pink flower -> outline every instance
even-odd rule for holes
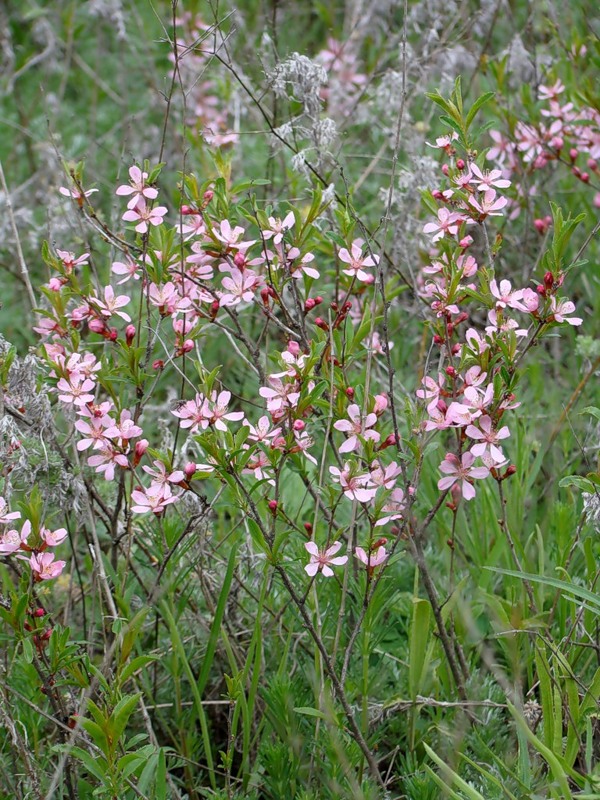
[[[435,243],[446,235],[453,236],[457,234],[460,226],[464,220],[463,216],[455,212],[451,212],[446,208],[440,208],[438,211],[438,223],[431,222],[426,223],[423,229],[423,233],[433,233],[432,242]]]
[[[140,199],[133,208],[131,208],[123,214],[122,219],[128,222],[136,222],[135,231],[141,234],[145,234],[148,230],[148,225],[158,226],[164,222],[163,218],[168,211],[167,207],[159,206],[151,208],[147,206],[145,200]]]
[[[329,471],[335,482],[340,484],[346,497],[359,502],[368,502],[374,498],[378,488],[366,488],[370,483],[370,474],[357,474],[346,462],[343,471],[333,466],[329,467]]]
[[[6,524],[13,520],[21,518],[21,513],[17,511],[10,512],[8,505],[4,497],[0,496],[0,524]]]
[[[512,291],[512,287],[510,281],[506,280],[501,280],[499,286],[495,279],[490,281],[490,290],[492,294],[496,299],[496,308],[501,308],[510,307],[518,310],[525,311],[529,310],[522,304],[523,290],[518,290]]]
[[[486,467],[472,467],[475,457],[472,452],[466,451],[462,456],[460,462],[456,455],[452,453],[448,453],[440,465],[440,471],[449,477],[441,478],[438,482],[438,488],[442,491],[450,489],[459,481],[464,500],[469,500],[475,497],[476,493],[472,483],[473,479],[485,479],[489,474],[489,469]]]
[[[62,262],[68,275],[71,273],[75,267],[84,265],[88,263],[89,253],[85,253],[76,258],[74,253],[67,251],[59,250],[57,247],[56,252]]]
[[[561,323],[566,322],[573,326],[577,326],[581,325],[583,321],[581,318],[567,316],[571,314],[576,310],[574,303],[566,299],[557,300],[557,298],[553,296],[551,299],[551,310],[554,316],[555,321]]]
[[[116,283],[121,284],[126,282],[130,279],[139,280],[140,276],[140,265],[130,257],[126,257],[126,261],[124,262],[117,261],[112,263],[111,271],[115,274],[124,276],[121,280]]]
[[[471,172],[475,177],[469,182],[476,184],[476,188],[480,191],[486,191],[495,187],[501,189],[510,187],[511,183],[510,180],[502,179],[502,170],[494,170],[482,172],[476,164],[472,162],[471,167]]]
[[[122,444],[128,440],[143,434],[142,428],[136,425],[129,410],[123,409],[121,412],[119,422],[115,424],[114,420],[108,420],[112,423],[104,432],[104,436],[110,439],[114,439],[121,440]]]
[[[132,511],[138,513],[146,513],[150,511],[155,514],[161,514],[165,509],[167,505],[176,502],[180,497],[180,495],[173,495],[168,484],[152,484],[149,489],[134,490],[131,494],[131,498],[135,505],[130,506]]]
[[[185,479],[185,473],[181,470],[177,470],[169,473],[164,463],[158,460],[154,460],[153,462],[155,469],[145,465],[141,468],[152,477],[152,485],[159,487],[165,486],[169,483],[178,484]]]
[[[502,216],[502,209],[507,205],[508,201],[506,197],[496,197],[496,192],[492,189],[488,189],[480,199],[476,200],[473,196],[469,197],[468,202],[478,213],[480,219],[490,216]]]
[[[375,522],[375,527],[379,527],[401,518],[405,508],[404,491],[398,487],[393,489],[390,496],[381,509],[382,516]]]
[[[70,404],[77,406],[83,406],[93,401],[95,385],[94,381],[79,375],[73,374],[68,381],[62,377],[57,383],[58,397],[63,403]]]
[[[219,302],[221,306],[234,306],[242,302],[252,302],[255,292],[264,281],[253,271],[248,269],[243,272],[237,269],[232,269],[230,275],[222,279],[222,286],[226,291],[220,293],[220,297]]]
[[[40,535],[42,539],[48,546],[53,547],[57,546],[67,538],[68,534],[66,528],[60,528],[54,531],[49,530],[48,528],[42,527],[40,530]]]
[[[374,430],[370,430],[377,422],[377,415],[373,413],[367,414],[363,421],[359,406],[355,404],[351,404],[348,408],[348,414],[349,420],[340,420],[334,423],[334,427],[336,430],[351,434],[347,440],[340,446],[339,451],[341,453],[351,452],[359,447],[358,435],[367,440],[378,442],[380,438],[380,434]]]
[[[69,188],[60,186],[59,189],[60,194],[64,196],[69,197],[77,201],[79,205],[83,205],[83,198],[87,197],[93,193],[98,191],[99,189],[93,188],[82,193],[77,187]]]
[[[379,256],[374,255],[362,256],[362,246],[365,242],[361,239],[357,239],[352,242],[350,253],[347,248],[341,248],[338,255],[341,261],[349,265],[348,269],[343,270],[344,274],[356,278],[360,281],[367,283],[371,283],[375,280],[373,275],[364,271],[363,267],[371,267],[376,266],[379,262]]]
[[[129,464],[126,456],[114,448],[109,442],[101,445],[98,453],[88,457],[87,462],[89,466],[94,467],[97,473],[103,473],[106,480],[112,481],[114,478],[115,468],[117,465],[123,468],[128,468]]]
[[[130,303],[130,298],[126,295],[116,296],[112,286],[108,285],[104,289],[104,299],[94,298],[90,298],[90,302],[94,303],[98,308],[103,317],[108,318],[115,314],[128,322],[132,321],[128,313],[118,310]]]
[[[8,555],[18,551],[23,543],[26,543],[31,531],[31,524],[28,519],[22,527],[21,533],[13,528],[5,531],[0,534],[0,555]]]
[[[208,427],[211,416],[211,412],[204,394],[198,393],[195,398],[179,405],[176,409],[172,410],[173,415],[182,420],[180,424],[183,429],[189,428],[191,433],[196,432],[200,427],[203,431]]]
[[[283,221],[279,218],[269,217],[268,220],[270,227],[262,232],[263,239],[267,240],[272,238],[275,245],[280,244],[286,231],[294,227],[295,219],[293,212],[289,212],[283,220]]]
[[[217,392],[212,392],[211,397],[207,402],[209,418],[209,424],[214,426],[218,430],[223,431],[227,431],[227,426],[223,420],[234,421],[241,421],[244,417],[244,412],[228,412],[228,404],[231,398],[231,392],[227,391],[221,391],[217,396]]]
[[[376,461],[371,463],[370,480],[374,486],[382,487],[388,490],[393,489],[397,479],[402,471],[395,461],[384,467]]]
[[[228,220],[223,220],[220,224],[218,229],[213,230],[214,236],[220,241],[227,246],[227,249],[233,249],[245,252],[255,241],[238,242],[240,238],[244,233],[244,229],[240,226],[232,227]]]
[[[497,441],[510,437],[510,432],[507,426],[502,427],[499,431],[492,430],[492,419],[487,415],[480,417],[479,422],[480,429],[470,424],[466,429],[466,435],[479,442],[472,446],[470,450],[474,457],[481,457],[487,462],[492,462],[496,464],[504,463],[505,459],[504,455],[501,449],[496,445]]]
[[[58,577],[62,572],[66,565],[66,561],[54,561],[56,555],[46,552],[38,554],[32,554],[29,560],[29,563],[35,578],[38,580],[49,580]]]
[[[121,185],[117,188],[115,193],[120,196],[128,196],[133,195],[128,203],[128,208],[133,209],[139,201],[144,202],[143,198],[147,198],[154,201],[158,195],[158,191],[154,188],[147,186],[145,182],[148,177],[148,173],[142,171],[135,165],[129,168],[130,184]]]
[[[383,546],[379,546],[375,552],[369,551],[368,553],[361,547],[356,547],[354,555],[370,570],[384,563],[389,555]]]
[[[348,556],[333,557],[341,548],[343,543],[336,541],[330,547],[320,552],[315,542],[309,542],[305,543],[305,547],[310,555],[310,562],[304,567],[307,574],[312,577],[320,570],[325,577],[330,577],[334,574],[329,565],[342,566],[347,562]]]
[[[281,434],[281,428],[277,427],[273,429],[270,417],[263,415],[258,421],[255,427],[246,420],[244,424],[249,428],[250,432],[247,437],[249,441],[266,443],[275,439]]]

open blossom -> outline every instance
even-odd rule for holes
[[[503,426],[500,430],[496,431],[493,430],[491,418],[487,415],[479,418],[479,429],[473,425],[469,425],[466,429],[466,435],[472,439],[477,440],[477,443],[470,448],[472,455],[481,457],[486,463],[491,462],[498,464],[504,463],[505,459],[504,455],[501,449],[497,446],[497,442],[510,436],[510,432],[507,426]]]
[[[115,296],[114,288],[110,285],[104,287],[104,295],[103,299],[99,298],[90,298],[90,302],[97,306],[104,318],[109,318],[113,315],[117,315],[127,322],[131,321],[130,316],[125,312],[119,310],[130,303],[130,298],[126,295]]]
[[[281,428],[277,427],[273,428],[271,420],[267,415],[262,415],[255,426],[246,419],[243,424],[249,428],[248,441],[257,442],[262,442],[267,443],[279,437],[281,433]]]
[[[232,227],[228,220],[223,220],[218,227],[213,229],[214,236],[221,242],[226,245],[228,249],[237,250],[243,253],[252,245],[255,243],[256,240],[240,242],[239,239],[244,233],[244,229],[240,226]]]
[[[57,248],[56,252],[62,262],[67,274],[71,274],[74,268],[78,266],[82,266],[87,264],[90,253],[87,252],[76,258],[74,253],[68,251],[64,251]]]
[[[451,236],[456,235],[460,226],[465,220],[461,214],[455,212],[451,212],[446,208],[440,208],[438,211],[438,223],[431,222],[426,223],[423,229],[424,233],[433,233],[432,242],[436,242],[447,234]]]
[[[189,428],[191,433],[195,433],[199,428],[205,430],[208,426],[212,415],[208,405],[207,400],[204,394],[198,393],[194,399],[181,404],[176,409],[172,410],[172,414],[181,420],[180,426],[185,429]]]
[[[146,513],[150,511],[155,514],[160,514],[165,510],[166,506],[175,502],[179,499],[180,495],[173,495],[169,484],[152,484],[149,489],[138,489],[131,492],[131,499],[135,504],[131,506],[131,510],[136,513]]]
[[[401,518],[405,508],[405,502],[404,491],[399,487],[393,489],[389,497],[381,509],[381,515],[375,523],[375,527],[379,527]]]
[[[158,460],[153,461],[154,468],[145,465],[141,468],[152,477],[152,485],[161,487],[166,485],[169,483],[177,484],[181,482],[185,479],[185,474],[182,470],[178,470],[171,472],[168,471],[164,463]]]
[[[469,182],[474,183],[479,191],[486,191],[493,188],[498,188],[502,189],[510,187],[512,181],[502,178],[502,170],[494,170],[482,172],[474,162],[471,166],[471,172],[473,176]]]
[[[128,209],[134,208],[139,201],[145,202],[143,198],[154,200],[158,195],[156,188],[151,187],[146,184],[148,173],[143,171],[135,165],[129,168],[130,184],[121,185],[117,188],[115,193],[120,196],[132,196],[128,203]]]
[[[342,470],[333,466],[329,467],[329,471],[335,482],[340,484],[346,497],[359,502],[368,502],[374,498],[378,487],[370,488],[371,478],[369,473],[363,474],[356,474],[347,462]]]
[[[223,431],[227,431],[227,426],[224,420],[231,421],[242,421],[244,417],[244,412],[228,412],[228,405],[231,398],[231,392],[227,391],[221,391],[218,395],[213,391],[209,400],[207,400],[207,407],[209,424],[214,426],[218,430]]]
[[[289,212],[282,221],[280,218],[269,217],[268,220],[270,227],[262,232],[263,239],[267,240],[272,238],[275,245],[280,244],[283,238],[284,233],[295,225],[295,218],[293,212]]]
[[[268,386],[259,388],[259,395],[267,400],[267,409],[270,413],[279,412],[286,408],[293,408],[297,405],[300,395],[296,381],[283,383],[280,376],[286,373],[267,375]]]
[[[67,530],[64,528],[60,528],[53,531],[43,526],[40,530],[40,536],[47,546],[54,547],[60,544],[67,538],[68,534]]]
[[[38,554],[32,554],[29,560],[29,563],[35,578],[38,580],[49,580],[58,577],[62,572],[66,565],[66,561],[55,561],[55,555],[52,553],[45,552]]]
[[[0,524],[6,524],[21,517],[21,513],[17,511],[10,512],[7,502],[4,497],[0,496]]]
[[[526,312],[527,308],[522,304],[523,290],[517,290],[513,291],[510,281],[506,280],[501,280],[499,286],[495,279],[490,281],[490,290],[496,301],[496,308],[503,308],[508,307]]]
[[[573,326],[577,326],[581,325],[583,321],[582,318],[568,316],[577,310],[574,303],[565,299],[558,300],[554,295],[551,299],[551,312],[553,313],[555,321],[561,323],[566,322]]]
[[[123,409],[120,415],[119,422],[114,422],[114,420],[109,420],[112,424],[104,431],[104,436],[110,439],[115,439],[125,441],[143,434],[142,428],[136,424],[132,418],[129,410]]]
[[[389,555],[383,546],[379,546],[374,552],[372,551],[367,552],[361,547],[356,547],[354,553],[355,557],[370,569],[379,566],[385,562]]]
[[[480,467],[473,467],[475,457],[472,452],[468,451],[462,454],[461,461],[454,453],[448,453],[440,465],[440,471],[447,476],[438,480],[438,487],[441,492],[452,488],[455,484],[459,483],[464,499],[469,500],[475,497],[476,493],[472,481],[475,479],[485,479],[489,474],[489,470],[486,466]]]
[[[502,209],[509,203],[506,197],[497,197],[494,189],[489,189],[478,199],[472,196],[470,196],[468,202],[478,213],[480,218],[490,216],[502,216]]]
[[[243,272],[235,268],[231,270],[230,275],[223,278],[222,282],[222,286],[225,291],[220,293],[220,297],[219,302],[221,306],[234,306],[242,302],[252,302],[255,292],[265,281],[253,271],[248,269]]]
[[[124,276],[120,281],[117,281],[118,284],[122,284],[126,282],[130,279],[139,280],[141,273],[140,264],[127,255],[124,262],[118,261],[112,262],[111,270],[115,275]]]
[[[61,186],[59,189],[60,194],[66,197],[70,197],[72,199],[77,201],[79,205],[83,205],[83,201],[84,197],[87,197],[93,193],[99,191],[98,189],[94,188],[81,192],[77,187],[69,188]]]
[[[309,542],[305,543],[305,547],[310,555],[310,562],[304,567],[307,574],[312,577],[316,575],[318,571],[322,571],[322,574],[326,577],[331,577],[334,573],[330,566],[342,566],[348,561],[348,555],[335,557],[335,554],[342,548],[342,542],[336,541],[324,551],[320,551],[315,542]]]
[[[27,520],[20,531],[13,529],[6,530],[0,533],[0,555],[9,555],[19,550],[22,544],[26,543],[31,531],[31,523]]]
[[[94,381],[77,374],[73,374],[68,381],[64,378],[60,379],[57,384],[58,397],[63,403],[70,404],[77,406],[82,406],[93,401],[95,385]]]
[[[376,461],[373,461],[371,465],[370,478],[372,484],[389,490],[394,488],[397,479],[402,471],[395,461],[384,467]]]
[[[359,406],[355,404],[351,404],[348,408],[348,419],[340,420],[334,423],[334,429],[350,434],[348,439],[340,446],[339,451],[341,453],[351,452],[358,448],[359,444],[358,435],[367,440],[378,442],[380,438],[379,432],[370,429],[377,423],[377,415],[373,413],[367,414],[363,420]]]
[[[111,481],[114,479],[115,469],[117,465],[123,468],[128,468],[129,464],[126,456],[118,451],[108,442],[101,444],[98,452],[88,458],[87,462],[89,466],[94,467],[97,473],[104,473],[105,479]]]
[[[163,224],[163,218],[169,210],[163,206],[149,207],[143,198],[138,200],[135,206],[128,209],[122,217],[124,221],[137,223],[135,227],[136,232],[143,234],[147,233],[149,225],[156,226]]]
[[[371,267],[376,266],[379,262],[379,256],[375,255],[362,256],[362,247],[365,242],[361,239],[357,239],[352,242],[350,253],[347,248],[341,248],[338,255],[341,261],[349,265],[348,268],[343,270],[344,274],[355,277],[360,281],[367,283],[371,283],[375,280],[373,275],[364,271],[364,267]]]

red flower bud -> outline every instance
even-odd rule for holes
[[[127,346],[131,346],[136,334],[136,329],[134,325],[131,324],[126,327],[125,331],[126,341]]]
[[[457,374],[457,370],[454,367],[450,365],[450,366],[446,367],[445,371],[448,376],[452,378],[456,378],[458,373]]]
[[[40,608],[35,609],[32,615],[37,618],[41,618],[41,617],[45,616],[46,612],[44,608],[40,606]]]
[[[313,527],[313,525],[309,522],[305,522],[303,525],[306,531],[309,536],[312,535]]]
[[[445,340],[444,338],[437,334],[436,333],[433,337],[433,342],[438,346],[443,344]]]
[[[350,386],[346,388],[345,393],[347,397],[351,400],[355,398],[355,392],[354,388]]]
[[[448,176],[449,172],[449,168],[447,164],[443,164],[441,168],[442,173],[446,176]]]
[[[294,421],[293,425],[293,429],[296,431],[302,431],[306,427],[305,423],[302,420],[298,419]]]
[[[214,192],[212,190],[208,190],[204,193],[203,198],[203,207],[205,207],[210,203],[214,196]]]
[[[320,296],[318,296],[314,298],[314,301],[317,306],[323,302],[323,298]]]
[[[458,158],[456,162],[457,169],[461,171],[465,169],[465,162],[462,158]]]
[[[576,160],[579,154],[576,148],[571,148],[569,152],[569,156],[572,161]]]
[[[307,314],[310,311],[317,305],[316,301],[312,298],[307,298],[304,305],[304,309]]]
[[[322,318],[318,317],[317,317],[314,322],[315,325],[325,331],[329,331],[329,327],[328,325]]]
[[[278,502],[275,500],[270,500],[268,504],[269,509],[274,515],[277,511],[278,507]]]
[[[164,367],[164,361],[161,359],[156,359],[152,364],[152,368],[157,371],[163,369]]]
[[[246,259],[244,254],[240,252],[237,252],[233,259],[235,266],[242,271],[243,271],[246,265]]]

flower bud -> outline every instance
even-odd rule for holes
[[[307,298],[304,305],[304,309],[307,314],[310,311],[317,305],[316,301],[312,298]]]
[[[192,462],[188,462],[184,467],[184,473],[188,481],[191,480],[197,470],[196,463]]]
[[[131,346],[136,334],[136,329],[134,325],[131,324],[126,327],[125,331],[126,341],[127,346]]]
[[[433,189],[431,193],[434,198],[434,199],[438,200],[438,201],[443,199],[443,195],[441,191],[438,189]]]
[[[136,467],[139,463],[144,454],[147,450],[149,446],[149,441],[146,439],[141,439],[135,443],[134,451],[133,466]]]
[[[182,216],[193,215],[197,214],[197,210],[192,207],[189,206],[184,204],[180,208],[180,212]]]
[[[106,328],[104,321],[100,319],[91,319],[88,324],[89,330],[95,333],[103,334]]]
[[[587,166],[591,171],[596,172],[598,168],[598,164],[597,160],[593,158],[589,158],[587,162]]]
[[[289,353],[290,352],[295,357],[299,356],[301,351],[298,342],[294,341],[295,340],[290,340],[287,347]]]
[[[45,608],[42,607],[35,609],[32,614],[33,617],[38,618],[44,617],[46,613]]]
[[[210,309],[210,315],[213,320],[217,315],[219,310],[220,305],[218,300],[214,300],[211,304]]]
[[[585,172],[584,172],[580,174],[579,178],[582,182],[587,183],[589,183],[590,178],[589,173]]]
[[[313,525],[309,522],[304,522],[303,526],[309,536],[312,535],[313,527]]]
[[[443,164],[441,168],[442,173],[446,176],[448,176],[449,172],[449,168],[447,164]]]
[[[317,317],[314,322],[315,325],[325,331],[329,331],[329,327],[328,325],[322,318],[318,317]]]
[[[161,359],[156,359],[152,364],[152,368],[157,371],[162,370],[164,367],[164,361]]]
[[[207,190],[203,195],[203,207],[205,208],[212,200],[214,196],[214,192],[211,190]]]
[[[578,149],[572,148],[569,151],[569,156],[572,161],[576,160],[579,154],[577,150]]]
[[[459,242],[459,246],[463,249],[465,249],[472,245],[474,240],[472,236],[468,235],[464,236]]]
[[[261,298],[264,306],[268,307],[270,302],[270,295],[269,290],[267,287],[263,287],[260,292]]]
[[[451,365],[447,367],[446,367],[445,371],[448,376],[452,378],[456,378],[458,374],[456,369],[452,366]]]
[[[268,504],[269,509],[271,513],[276,514],[278,507],[278,502],[275,500],[270,500]]]
[[[235,255],[233,259],[235,266],[241,271],[243,271],[246,265],[246,259],[243,253],[238,251]]]
[[[517,467],[514,465],[509,465],[501,479],[505,479],[513,475],[517,472]]]
[[[294,431],[298,431],[299,432],[304,430],[306,426],[303,420],[298,419],[294,421],[293,426]]]
[[[436,345],[440,346],[444,343],[445,339],[440,336],[439,334],[435,334],[433,337],[433,341]]]
[[[318,296],[314,298],[314,300],[316,305],[322,304],[323,300],[324,299],[320,296]]]
[[[464,160],[462,158],[458,158],[460,159],[457,159],[456,164],[457,169],[461,171],[464,170],[466,165]]]

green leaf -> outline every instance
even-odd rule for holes
[[[468,129],[473,121],[474,117],[480,109],[494,97],[495,93],[490,91],[480,96],[474,103],[467,115],[465,122],[465,128]]]
[[[321,711],[317,709],[310,707],[294,707],[294,712],[304,715],[318,718],[322,719],[326,719],[326,715]]]

